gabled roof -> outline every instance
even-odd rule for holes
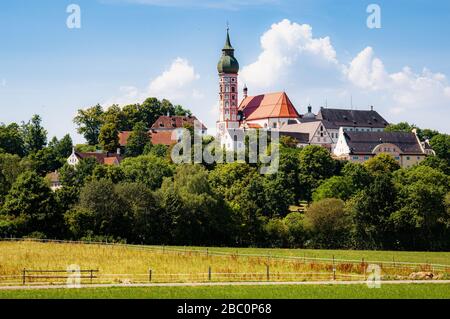
[[[246,97],[241,103],[239,110],[242,111],[244,116],[247,121],[268,118],[299,118],[300,116],[285,92],[279,92],[277,93],[272,93],[249,97]]]
[[[178,128],[182,128],[186,124],[194,126],[194,122],[199,120],[194,116],[160,116],[153,125],[152,124],[151,130],[172,130]],[[205,125],[202,122],[202,129],[205,130],[207,129]]]
[[[79,159],[92,158],[96,159],[97,162],[101,164],[106,164],[105,159],[109,159],[106,161],[111,162],[113,157],[119,164],[122,159],[122,158],[119,154],[115,153],[108,153],[88,152],[83,153],[81,152],[75,152],[76,157]]]
[[[293,138],[296,139],[299,144],[308,144],[310,139],[309,135],[308,133],[290,132],[284,131],[280,131],[279,134],[281,136],[288,136]]]
[[[151,135],[151,141],[153,145],[165,145],[169,146],[177,143],[177,141],[172,139],[172,130],[167,130],[165,131],[153,131]]]
[[[280,131],[287,132],[292,132],[305,133],[309,134],[310,138],[312,138],[314,134],[319,128],[322,124],[321,121],[310,121],[312,122],[308,122],[297,124],[286,125],[280,128]]]
[[[324,108],[322,107],[318,113],[317,118],[325,121],[324,124],[327,128],[337,129],[340,127],[356,127],[379,128],[385,128],[389,123],[377,112],[373,110],[358,110],[338,109]]]
[[[396,145],[404,154],[423,154],[419,141],[414,133],[402,132],[350,132],[348,131],[344,133],[348,145],[352,154],[370,154],[377,145],[388,143]]]
[[[119,163],[119,162],[118,158],[114,157],[106,157],[105,159],[104,157],[104,161],[103,164],[112,166],[113,165],[118,165]]]

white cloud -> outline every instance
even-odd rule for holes
[[[167,69],[151,81],[147,88],[142,90],[134,86],[123,86],[118,90],[120,91],[119,96],[110,99],[104,102],[103,104],[108,106],[114,104],[123,105],[135,103],[139,103],[149,97],[156,97],[160,99],[167,99],[174,103],[190,102],[194,100],[199,100],[204,98],[204,94],[195,88],[195,83],[200,77],[195,71],[194,67],[190,64],[188,60],[183,58],[176,58]]]
[[[383,63],[380,59],[374,57],[374,52],[371,47],[367,47],[356,56],[351,62],[348,68],[343,71],[347,74],[349,80],[354,84],[359,87],[366,89],[371,89],[375,90],[385,87],[388,75],[386,74],[385,69]]]
[[[270,29],[263,34],[261,38],[261,43],[262,51],[255,62],[244,67],[241,72],[241,77],[244,82],[253,87],[260,88],[267,88],[280,81],[282,75],[296,74],[295,65],[299,61],[301,57],[309,56],[319,60],[321,64],[328,64],[337,65],[336,52],[332,45],[329,37],[321,38],[314,38],[312,32],[312,27],[307,24],[303,24],[291,23],[289,20],[285,19],[280,22],[272,25]]]
[[[446,76],[441,73],[434,73],[424,67],[422,73],[414,73],[412,69],[408,67],[404,67],[400,72],[389,74],[386,70],[383,63],[379,58],[375,57],[374,51],[371,47],[367,47],[354,58],[345,72],[350,82],[357,87],[369,90],[387,95],[391,105],[390,112],[394,114],[400,114],[408,110],[424,108],[434,105],[450,104],[450,88]]]
[[[172,63],[168,70],[165,71],[150,83],[148,93],[153,96],[171,99],[178,99],[191,95],[189,96],[199,97],[199,92],[192,88],[192,83],[201,77],[197,74],[196,74],[193,66],[186,59],[180,58],[176,58]]]

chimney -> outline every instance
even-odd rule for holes
[[[371,111],[373,111],[374,110],[374,106],[372,104],[370,107]]]
[[[312,113],[312,107],[310,104],[308,107],[308,113]]]
[[[248,94],[248,89],[246,85],[244,85],[243,94],[244,99],[247,98]]]

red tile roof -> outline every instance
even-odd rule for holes
[[[151,129],[154,130],[165,130],[169,129],[172,130],[178,128],[183,128],[185,124],[188,124],[194,126],[194,121],[199,120],[194,116],[160,116],[152,126]],[[202,123],[202,129],[205,130],[208,129]]]
[[[263,127],[262,126],[256,123],[248,123],[247,126],[249,128],[259,129]]]
[[[127,146],[128,142],[128,140],[132,132],[133,131],[121,131],[123,132],[119,132],[119,143],[121,147]],[[151,134],[150,130],[148,133],[150,139]]]
[[[176,144],[177,141],[176,140],[172,140],[172,130],[168,130],[164,131],[152,131],[151,136],[153,145],[159,145],[157,144],[167,145],[169,146],[173,144]]]
[[[107,165],[111,166],[115,165],[119,165],[119,160],[115,157],[107,157],[105,158],[104,159],[104,164]]]
[[[132,132],[133,131],[121,131],[123,132],[119,132],[119,142],[120,146],[126,146],[129,137]]]
[[[75,155],[80,159],[91,158],[95,158],[98,163],[100,164],[115,165],[119,164],[122,159],[122,158],[119,154],[113,153],[106,153],[88,152],[84,153],[80,152],[76,152]],[[113,162],[112,158],[116,160]]]
[[[246,120],[254,120],[268,118],[299,118],[300,116],[285,92],[277,92],[279,93],[264,94],[245,98],[241,103],[239,110],[243,112]]]

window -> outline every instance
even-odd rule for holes
[[[359,160],[359,156],[353,156],[353,160]]]
[[[273,123],[273,128],[276,128],[277,127],[277,123],[275,123],[277,122]]]
[[[408,155],[406,158],[409,162],[410,158]]]
[[[400,160],[400,157],[398,156],[395,157],[396,160]]]
[[[232,93],[235,93],[235,88],[234,85],[231,89]]]
[[[364,159],[365,160],[369,160],[369,156],[365,156]]]

